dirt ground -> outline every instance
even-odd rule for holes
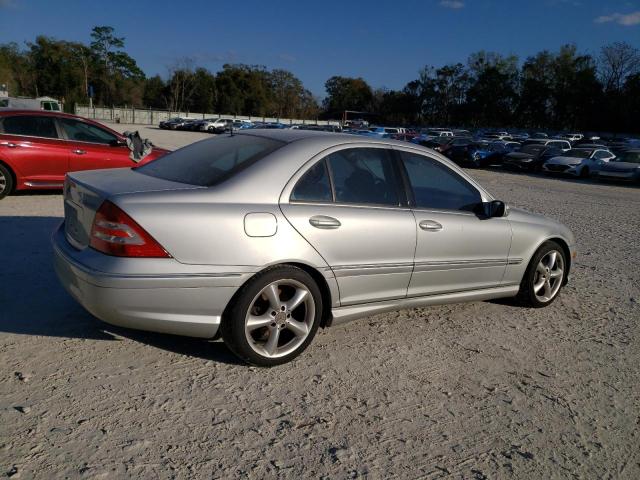
[[[640,246],[640,188],[492,171],[471,172],[501,200],[564,221],[577,236],[579,254],[569,284],[549,309],[525,309],[502,302],[484,302],[418,309],[376,316],[320,331],[310,348],[292,364],[272,369],[257,369],[238,364],[223,344],[114,328],[90,316],[61,289],[52,268],[49,235],[62,218],[62,198],[58,192],[18,194],[0,202],[0,474],[17,478],[409,478],[640,478]],[[162,131],[135,126],[159,145],[172,148],[208,136],[198,133]]]

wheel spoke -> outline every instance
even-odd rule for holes
[[[552,270],[550,273],[550,277],[553,278],[557,278],[562,277],[563,273],[563,271],[562,269],[558,269],[556,270]]]
[[[545,275],[546,273],[546,269],[543,263],[541,262],[540,262],[537,267],[537,272],[541,275]]]
[[[557,253],[556,251],[552,251],[549,255],[549,262],[548,267],[551,269],[555,265],[556,261]]]
[[[272,309],[279,310],[281,306],[277,284],[269,284],[263,291],[263,292],[267,298]]]
[[[271,356],[276,353],[280,332],[278,328],[274,327],[269,330],[269,337],[263,348],[267,354]]]
[[[550,298],[551,296],[552,289],[551,288],[550,282],[548,280],[544,282],[544,295],[546,298]]]
[[[304,289],[298,288],[293,296],[286,304],[288,310],[291,311],[295,310],[306,298],[309,293],[308,291]]]
[[[538,282],[534,284],[533,288],[536,295],[538,295],[541,288],[544,286],[545,282],[544,278],[541,278]]]
[[[292,319],[290,319],[287,324],[286,328],[293,332],[296,336],[305,337],[308,333],[308,326],[306,323],[302,322]]]
[[[257,329],[263,327],[269,326],[273,321],[272,317],[268,315],[258,316],[253,316],[253,315],[247,318],[246,324],[246,328],[249,332]]]

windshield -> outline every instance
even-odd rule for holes
[[[567,152],[564,155],[568,157],[577,158],[590,158],[593,151],[589,150],[579,149],[572,149]]]
[[[613,161],[617,162],[632,163],[640,164],[640,151],[629,151],[623,153],[617,158]]]
[[[285,142],[249,135],[236,135],[232,136],[220,136],[216,138],[195,143],[159,158],[136,169],[139,173],[167,180],[194,185],[205,186],[212,186],[226,180],[245,168],[285,145]]]

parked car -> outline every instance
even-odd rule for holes
[[[217,133],[219,134],[229,130],[233,124],[233,119],[216,118],[218,119],[212,119],[208,122],[204,131],[211,133]]]
[[[75,172],[68,175],[65,192],[65,222],[53,236],[55,269],[66,290],[99,319],[125,327],[210,338],[220,334],[231,350],[248,363],[269,367],[292,360],[308,346],[319,327],[392,310],[445,303],[518,296],[523,305],[542,308],[551,304],[567,281],[576,250],[573,233],[558,222],[505,205],[445,158],[431,150],[391,140],[298,130],[253,130],[197,142],[139,168],[92,172]]]
[[[171,125],[175,123],[179,123],[184,121],[185,120],[181,117],[172,117],[174,118],[170,118],[167,120],[159,122],[159,128],[162,129],[171,129]]]
[[[598,162],[596,167],[592,174],[593,178],[615,180],[632,181],[640,183],[640,149],[632,149],[624,152],[619,156],[607,162]]]
[[[441,152],[458,165],[476,168],[487,167],[491,162],[493,152],[488,149],[487,146],[469,139],[461,140],[450,142]]]
[[[562,150],[556,146],[547,146],[540,144],[530,144],[522,146],[519,150],[504,155],[502,162],[503,168],[513,170],[536,172],[540,171],[544,162],[551,158],[563,154]]]
[[[521,144],[517,142],[505,140],[496,141],[490,142],[486,145],[485,149],[491,152],[489,160],[490,164],[502,164],[504,158],[507,154],[518,150],[521,148]]]
[[[584,138],[584,134],[570,133],[568,134],[564,134],[559,136],[558,138],[566,140],[573,144],[580,141]]]
[[[186,117],[184,118],[180,118],[167,124],[168,129],[175,130],[180,130],[184,129],[184,127],[192,122],[198,121],[198,119],[190,118]]]
[[[609,151],[604,149],[594,149],[576,148],[568,151],[559,156],[551,158],[544,163],[542,167],[542,172],[553,173],[559,173],[581,177],[588,178],[598,163],[599,162],[607,162],[616,156]]]
[[[124,167],[135,166],[125,136],[91,120],[63,113],[28,110],[0,110],[0,199],[16,190],[43,189],[62,189],[65,174],[70,171]],[[146,163],[166,153],[166,150],[154,147],[150,153],[139,162]]]
[[[536,144],[546,146],[551,146],[559,148],[564,151],[568,151],[572,148],[570,142],[566,140],[558,139],[537,138],[535,139],[529,139],[523,142],[523,146],[526,145]]]

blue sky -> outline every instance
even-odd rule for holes
[[[418,70],[426,64],[438,66],[453,62],[464,62],[469,54],[480,49],[518,55],[522,59],[543,49],[555,50],[562,44],[575,43],[581,51],[596,55],[603,44],[624,40],[640,48],[640,1],[582,0],[452,0],[355,1],[223,0],[156,1],[0,0],[0,43],[29,41],[41,34],[63,39],[87,42],[93,25],[110,25],[116,28],[116,33],[126,38],[126,49],[148,75],[159,74],[166,76],[169,67],[181,58],[190,57],[198,64],[216,72],[225,63],[247,63],[291,70],[315,95],[324,95],[324,83],[331,75],[362,76],[374,87],[400,88],[417,77]]]

